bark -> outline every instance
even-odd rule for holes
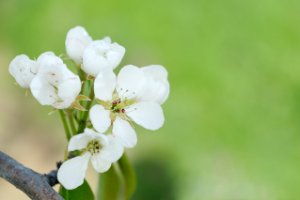
[[[0,151],[0,176],[9,182],[22,191],[33,200],[64,200],[49,184],[53,185],[53,176],[56,177],[55,172],[52,171],[50,175],[43,175],[36,172],[24,166],[6,154]]]

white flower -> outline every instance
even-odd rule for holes
[[[163,111],[160,105],[165,101],[169,93],[169,84],[167,78],[167,71],[161,66],[155,65],[139,68],[132,65],[128,65],[121,69],[121,70],[117,78],[111,70],[109,71],[99,73],[95,80],[94,87],[95,95],[99,103],[98,105],[94,105],[90,111],[90,119],[95,129],[99,132],[105,132],[113,122],[112,134],[119,138],[125,147],[129,148],[135,146],[137,142],[137,137],[135,131],[129,122],[133,121],[146,129],[153,130],[159,129],[164,124],[164,116]]]
[[[33,95],[42,105],[50,105],[58,109],[68,108],[73,103],[80,92],[81,88],[81,82],[78,76],[71,72],[59,57],[55,56],[55,54],[51,52],[46,52],[39,56],[37,60],[37,64],[39,68],[39,72],[33,79],[30,85],[30,88]]]
[[[119,159],[123,153],[123,148],[115,138],[111,135],[106,135],[99,133],[95,132],[90,129],[85,129],[84,133],[79,134],[74,136],[70,139],[68,147],[68,151],[81,150],[82,154],[78,156],[64,162],[59,169],[57,177],[59,182],[67,189],[73,189],[81,185],[84,181],[85,174],[87,169],[89,160],[90,160],[94,168],[97,172],[102,173],[106,171],[110,168],[111,164]]]
[[[84,28],[80,26],[76,26],[68,31],[66,38],[65,44],[67,53],[70,58],[74,60],[76,64],[82,64],[82,59],[83,53],[85,49],[92,41],[92,39]]]
[[[36,64],[36,61],[32,60],[26,55],[22,54],[24,55],[19,55],[14,58],[10,63],[9,66],[9,70],[10,74],[14,77],[16,81],[21,87],[25,88],[29,88],[29,86],[32,80],[36,74],[38,70],[38,68]]]
[[[82,68],[86,73],[95,77],[100,72],[107,69],[113,69],[117,67],[120,63],[125,53],[125,48],[122,46],[116,43],[111,43],[111,38],[107,37],[101,40],[96,40],[91,43],[90,44],[85,50],[83,54],[83,63]]]
[[[82,64],[81,67],[84,72],[90,75],[95,77],[99,72],[108,68],[113,69],[117,67],[120,63],[125,53],[125,48],[117,43],[112,43],[110,38],[106,37],[101,40],[95,40],[94,42],[84,27],[76,26],[68,31],[65,44],[67,53],[70,58],[74,60],[76,64]]]

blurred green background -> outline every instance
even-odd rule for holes
[[[128,151],[139,175],[138,189],[133,199],[138,200],[156,199],[161,200],[182,200],[289,199],[298,199],[300,194],[300,0],[254,0],[250,1],[234,0],[192,0],[188,1],[170,0],[87,1],[75,0],[71,1],[51,0],[0,0],[0,87],[1,91],[0,106],[0,149],[14,156],[25,164],[37,170],[51,170],[55,165],[55,161],[62,158],[62,153],[66,144],[58,114],[48,116],[51,107],[41,107],[29,94],[26,98],[23,90],[15,85],[7,70],[10,60],[17,54],[26,53],[33,58],[45,51],[52,50],[57,54],[64,53],[64,42],[67,31],[75,25],[83,25],[95,40],[110,35],[113,40],[125,46],[127,51],[122,64],[134,64],[140,66],[151,64],[162,64],[168,69],[171,86],[171,94],[164,106],[166,122],[163,128],[155,132],[138,129],[139,141],[137,147]],[[9,192],[9,199],[28,199],[20,194],[15,198],[10,196],[18,191],[1,180],[0,185],[0,197]]]

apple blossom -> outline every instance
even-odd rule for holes
[[[128,65],[122,68],[117,78],[112,70],[99,73],[95,80],[94,87],[95,96],[98,100],[99,104],[93,106],[90,111],[90,118],[94,128],[99,132],[105,132],[113,122],[112,134],[119,138],[125,147],[132,147],[136,145],[137,139],[135,131],[130,123],[132,121],[149,130],[157,130],[164,124],[164,116],[163,111],[160,105],[165,101],[169,93],[169,84],[167,78],[167,72],[164,67],[157,65],[148,66],[140,68],[132,65]]]
[[[16,81],[21,87],[25,88],[29,88],[30,84],[32,80],[36,74],[38,70],[38,68],[36,64],[36,61],[32,60],[26,55],[22,54],[17,56],[10,62],[9,66],[9,70],[10,74],[14,77]]]
[[[39,56],[37,60],[37,64],[39,68],[39,71],[30,84],[30,88],[33,95],[42,105],[50,105],[58,109],[68,108],[73,103],[80,92],[81,88],[81,82],[78,76],[71,72],[59,57],[58,57],[52,52],[46,52]]]
[[[81,150],[81,155],[70,159],[64,162],[59,169],[57,177],[59,182],[67,189],[74,189],[79,186],[83,183],[89,160],[91,160],[92,166],[98,173],[102,173],[106,171],[110,168],[111,164],[119,159],[123,153],[123,148],[118,141],[118,140],[111,135],[105,135],[101,133],[98,133],[90,129],[85,129],[84,133],[79,134],[74,136],[70,139],[68,147],[68,151]]]

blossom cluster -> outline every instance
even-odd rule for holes
[[[168,98],[169,92],[168,72],[162,65],[152,65],[141,67],[126,64],[116,76],[114,70],[121,62],[125,53],[125,48],[108,37],[95,41],[82,26],[76,26],[68,31],[65,43],[67,55],[78,69],[84,72],[86,79],[81,81],[80,76],[71,71],[61,58],[52,52],[44,52],[36,59],[31,59],[26,55],[18,55],[10,62],[9,71],[19,85],[24,88],[29,88],[32,94],[41,105],[48,105],[58,109],[78,109],[78,103],[82,94],[82,81],[93,80],[92,88],[95,99],[91,99],[92,107],[84,112],[89,112],[90,127],[79,133],[72,136],[68,145],[68,152],[76,151],[80,152],[77,156],[66,160],[58,170],[58,180],[66,189],[73,189],[81,185],[84,181],[85,173],[90,159],[95,170],[100,173],[107,171],[113,163],[121,157],[125,148],[133,148],[137,143],[137,136],[134,128],[133,122],[149,130],[156,130],[162,127],[165,118],[161,106]]]

